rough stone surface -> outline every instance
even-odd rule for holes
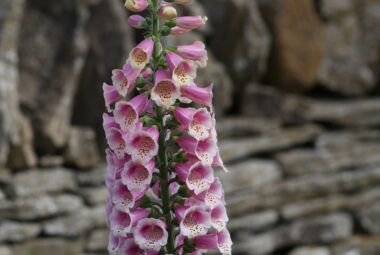
[[[247,80],[256,79],[263,75],[266,69],[271,37],[267,28],[261,18],[256,1],[226,0],[221,1],[217,0],[203,0],[199,2],[204,6],[212,28],[212,40],[209,45],[211,49],[227,68],[230,73],[231,77],[236,84],[244,84]],[[235,93],[241,92],[242,85],[235,89]],[[223,26],[223,29],[217,29]]]
[[[31,238],[36,236],[40,233],[41,229],[41,226],[37,224],[31,223],[22,223],[7,221],[3,221],[5,222],[0,223],[0,241],[5,242],[3,241],[14,242],[20,242]]]
[[[57,192],[65,190],[74,190],[76,186],[75,178],[72,172],[67,169],[61,168],[56,168],[54,169],[48,169],[40,170],[36,169],[25,172],[18,173],[14,178],[13,183],[13,187],[16,194],[20,196],[30,196],[34,194],[39,194],[47,192]]]
[[[80,72],[84,62],[84,58],[88,48],[87,38],[85,36],[84,27],[89,14],[85,6],[88,1],[80,1],[50,2],[43,4],[38,0],[28,0],[27,9],[23,18],[19,52],[20,58],[20,99],[23,110],[31,118],[36,137],[39,141],[36,145],[40,152],[50,152],[63,147],[67,141],[71,115],[72,103],[77,86]]]
[[[331,254],[330,250],[326,247],[300,247],[302,248],[298,248],[292,251],[289,255],[331,255]]]
[[[284,149],[295,145],[300,144],[306,143],[311,140],[317,135],[321,132],[320,128],[316,126],[312,125],[305,126],[276,131],[270,134],[265,135],[254,138],[239,138],[227,140],[220,142],[221,151],[221,155],[225,162],[229,162],[249,156],[255,154]]]
[[[77,255],[81,254],[82,246],[81,242],[76,240],[67,240],[55,238],[42,238],[40,239],[31,240],[23,244],[15,246],[14,251],[14,255],[28,255],[32,254],[47,255],[52,253],[53,251],[55,255]]]
[[[86,250],[86,251],[93,252],[99,252],[106,251],[106,247],[108,246],[108,240],[109,230],[96,230],[92,232],[87,241]]]
[[[65,155],[66,155],[66,159],[67,163],[74,166],[78,168],[87,168],[92,167],[97,164],[100,160],[100,158],[96,143],[96,135],[94,131],[90,128],[74,127],[70,129],[69,135],[68,142]]]
[[[18,38],[25,0],[4,0],[0,5],[0,9],[2,14],[0,18],[0,91],[0,166],[3,166],[7,161],[10,144],[19,142],[18,118],[19,114],[18,98],[17,87],[18,89],[19,74],[17,67],[19,60],[17,53],[18,43]]]
[[[279,248],[281,248],[296,244],[323,243],[328,243],[346,238],[352,233],[352,220],[348,214],[338,213],[315,218],[307,219],[297,221],[288,226],[283,226],[273,230],[258,235],[252,236],[252,239],[247,238],[235,246],[235,251],[239,254],[259,254],[257,255],[267,254]]]
[[[228,173],[222,172],[218,174],[222,183],[224,183],[224,189],[226,193],[232,192],[252,187],[257,188],[267,185],[269,185],[277,181],[281,178],[281,174],[280,170],[278,166],[275,162],[269,161],[249,160],[244,162],[228,166],[229,171]],[[232,172],[232,175],[228,174]]]
[[[7,246],[0,246],[0,254],[3,255],[11,255],[13,254],[11,248]]]
[[[273,49],[269,64],[269,75],[271,84],[280,84],[280,85],[294,91],[301,91],[306,90],[314,86],[324,55],[325,34],[323,25],[314,7],[314,2],[311,0],[258,0],[261,12],[273,35]]]
[[[80,191],[81,194],[83,195],[84,199],[88,204],[93,206],[99,204],[105,204],[107,199],[108,193],[106,187],[96,187],[94,188],[85,188]]]
[[[378,235],[380,234],[380,207],[377,203],[375,205],[367,207],[365,207],[360,210],[359,211],[358,215],[359,221],[363,229],[365,229],[368,233]]]
[[[76,196],[72,195],[67,195],[63,194],[52,197],[46,195],[42,195],[35,197],[18,199],[10,201],[4,201],[0,206],[0,217],[8,218],[13,219],[30,220],[34,220],[49,217],[60,214],[77,211],[83,204],[81,199]]]
[[[358,236],[351,238],[338,244],[333,247],[332,252],[333,255],[342,255],[340,254],[347,255],[355,254],[372,255],[376,255],[379,253],[380,249],[380,238],[377,236]]]
[[[376,83],[374,69],[378,61],[374,56],[378,56],[379,52],[378,43],[380,37],[380,33],[376,28],[380,23],[380,17],[379,13],[380,7],[380,2],[376,1],[358,1],[352,0],[348,1],[336,1],[322,0],[321,5],[322,14],[330,21],[325,25],[326,31],[326,54],[320,71],[319,78],[320,84],[330,90],[343,95],[354,96],[362,95],[374,88]]]
[[[279,219],[279,216],[276,211],[272,210],[268,210],[266,211],[258,212],[253,214],[247,215],[240,217],[232,219],[228,224],[228,228],[231,232],[235,233],[239,233],[241,231],[257,231],[262,230],[274,225]]]
[[[84,172],[77,175],[76,175],[78,183],[83,186],[95,186],[104,185],[104,177],[106,166],[102,164],[89,171]]]

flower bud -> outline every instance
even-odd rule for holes
[[[175,0],[175,3],[180,4],[187,4],[192,2],[192,0]]]
[[[145,18],[139,15],[131,15],[128,19],[128,24],[133,27],[139,29],[140,29],[144,28],[145,20]]]
[[[194,16],[182,16],[184,17],[180,17],[176,18],[176,25],[179,27],[186,29],[196,29],[201,27],[206,24],[207,18],[208,17]]]
[[[176,9],[172,6],[166,6],[162,8],[161,7],[160,14],[159,12],[161,18],[165,20],[169,20],[174,18],[177,17],[177,13]]]
[[[148,1],[146,0],[126,0],[125,5],[126,8],[131,11],[136,12],[140,12],[144,10],[148,7]]]

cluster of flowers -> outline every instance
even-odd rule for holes
[[[225,207],[224,194],[220,181],[214,176],[213,167],[225,169],[220,157],[218,148],[214,114],[212,110],[212,85],[202,88],[194,83],[197,67],[206,67],[207,55],[204,44],[198,41],[191,45],[186,45],[163,49],[159,41],[160,36],[185,33],[204,25],[207,19],[197,16],[178,17],[173,3],[186,4],[190,0],[161,1],[157,0],[127,0],[125,6],[134,13],[148,8],[151,12],[151,17],[145,18],[139,15],[131,15],[128,21],[130,25],[136,28],[145,28],[151,33],[131,51],[128,59],[122,69],[112,70],[112,85],[103,84],[104,97],[108,113],[103,114],[103,124],[109,146],[106,152],[107,163],[106,178],[106,185],[109,191],[109,198],[107,204],[107,222],[111,230],[108,249],[111,254],[118,252],[124,255],[153,254],[202,254],[211,249],[219,250],[223,254],[231,254],[232,241],[226,226],[228,219]],[[166,21],[162,27],[157,28],[158,17]]]

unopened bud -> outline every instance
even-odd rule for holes
[[[177,10],[172,6],[167,6],[163,7],[160,11],[160,16],[162,19],[166,20],[175,19],[173,18],[177,17]]]
[[[131,11],[136,12],[140,12],[144,10],[148,7],[148,1],[146,0],[126,0],[125,5],[126,8]]]

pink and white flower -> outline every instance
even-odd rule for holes
[[[140,12],[144,10],[148,7],[148,1],[146,0],[126,0],[125,5],[126,8],[131,11],[136,12]]]
[[[176,26],[172,28],[170,32],[171,35],[182,35],[187,33],[191,31],[191,29],[185,29],[178,26]]]
[[[120,237],[118,236],[113,235],[112,231],[111,233],[110,231],[108,245],[108,250],[109,254],[116,254],[117,250],[118,251],[120,244]]]
[[[116,102],[123,98],[119,93],[114,86],[103,83],[103,94],[105,102],[105,106],[106,106],[108,112],[112,111],[111,110],[111,105]]]
[[[211,208],[212,209],[213,209],[220,205],[224,205],[225,203],[224,196],[224,192],[221,184],[218,178],[216,178],[214,182],[211,184],[209,189],[205,192],[201,194],[200,195],[200,199],[204,200],[205,204]]]
[[[202,162],[196,162],[193,164],[187,163],[181,164],[177,164],[176,168],[176,172],[181,179],[185,182],[188,189],[192,191],[197,195],[209,189],[211,184],[213,183],[215,179],[213,173],[213,169],[209,166],[205,166],[200,163]]]
[[[155,164],[154,160],[150,160],[146,165],[142,165],[138,163],[131,161],[125,164],[124,169],[121,173],[121,180],[123,184],[127,186],[130,191],[135,192],[144,192],[151,182],[152,178],[153,171],[155,166]]]
[[[149,211],[146,209],[141,208],[125,212],[120,211],[115,208],[114,208],[110,216],[110,225],[112,233],[115,237],[126,237],[130,234],[132,226],[136,226],[139,221],[145,218],[149,215]]]
[[[144,111],[146,107],[148,102],[148,97],[144,94],[140,94],[127,102],[123,101],[116,103],[114,113],[115,120],[120,126],[123,131],[129,131],[134,128],[139,118],[139,117]]]
[[[162,220],[151,218],[146,218],[148,219],[143,219],[139,221],[133,233],[135,241],[141,249],[151,251],[160,251],[161,247],[167,244],[168,234],[166,228],[166,224]]]
[[[196,68],[193,62],[187,61],[175,53],[172,52],[168,52],[166,56],[169,68],[172,73],[172,78],[175,83],[179,86],[184,86],[193,83],[196,76]]]
[[[230,234],[228,231],[228,230],[225,229],[223,230],[217,234],[218,240],[218,248],[222,255],[231,255],[232,253],[232,248],[231,248],[233,243],[232,242]]]
[[[157,155],[158,151],[158,145],[157,140],[158,142],[159,133],[156,127],[151,127],[153,128],[148,128],[137,130],[130,135],[129,139],[128,144],[125,149],[126,149],[127,153],[131,155],[133,161],[138,162],[144,164],[150,161],[153,157]]]
[[[212,108],[212,104],[213,92],[212,93],[213,86],[212,84],[207,87],[202,88],[195,85],[196,84],[190,84],[192,85],[188,85],[181,87],[181,97],[187,98],[195,103]]]
[[[197,41],[190,45],[185,45],[177,46],[176,51],[177,54],[186,59],[192,60],[198,63],[200,67],[206,67],[208,58],[204,43],[200,42],[201,41]]]
[[[179,27],[186,29],[196,29],[201,27],[206,24],[206,23],[208,19],[207,17],[195,16],[183,16],[181,17],[177,17],[176,20],[176,25]]]
[[[141,70],[148,64],[152,56],[154,44],[152,38],[147,38],[141,42],[133,49],[132,50],[129,55],[129,61],[131,65],[134,69]]]
[[[124,158],[124,157],[126,150],[126,145],[123,135],[119,129],[112,127],[106,131],[106,137],[108,141],[108,143],[110,147],[114,152],[119,160]]]
[[[224,205],[220,205],[211,210],[211,217],[212,225],[217,231],[221,231],[225,228],[227,223],[229,219],[228,218],[226,209]]]
[[[111,193],[112,201],[115,206],[116,209],[123,212],[127,212],[132,208],[135,206],[135,202],[142,197],[144,193],[142,192],[133,192],[128,189],[121,181],[122,180],[116,180],[112,188]]]
[[[140,248],[134,240],[133,238],[130,238],[125,240],[120,248],[120,255],[157,255],[158,253],[159,252],[151,251],[147,251],[140,249]]]
[[[124,97],[128,94],[134,89],[135,85],[135,81],[139,73],[139,70],[134,69],[130,64],[125,64],[122,70],[120,69],[116,69],[112,71],[112,79],[113,85],[121,96]]]
[[[212,121],[210,113],[204,108],[195,109],[193,108],[189,108],[177,107],[174,111],[174,115],[180,123],[180,128],[186,132],[197,140],[205,140],[210,136],[212,127]]]
[[[156,73],[155,76],[155,84],[153,88],[152,87],[151,96],[152,100],[154,100],[156,104],[167,109],[172,105],[173,105],[180,95],[180,91],[177,85],[171,79],[170,74],[166,71],[160,68]]]
[[[201,141],[197,141],[194,137],[189,136],[185,136],[183,137],[179,137],[177,140],[178,145],[187,153],[195,157],[202,162],[202,164],[210,166],[213,162],[215,156],[217,152],[216,143],[216,141],[211,137]]]
[[[144,28],[145,18],[140,15],[134,14],[136,15],[131,15],[128,19],[128,24],[133,27],[139,29],[140,29]]]
[[[205,235],[210,227],[211,227],[211,218],[210,213],[205,207],[201,206],[193,206],[189,208],[184,212],[184,216],[180,222],[180,233],[184,236],[191,238],[193,238],[199,236]]]

